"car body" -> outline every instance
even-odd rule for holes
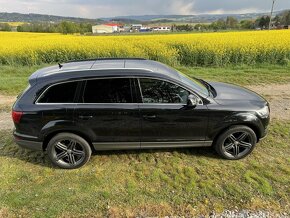
[[[235,155],[234,143],[239,143],[238,139],[226,143],[233,146],[233,150],[225,155],[221,151],[224,147],[215,148],[219,154],[228,159],[239,159],[249,154],[257,142],[266,135],[270,116],[268,102],[256,93],[241,87],[229,84],[217,82],[211,82],[189,77],[159,62],[135,58],[124,58],[122,59],[101,59],[70,62],[38,70],[30,76],[28,88],[19,96],[13,107],[12,115],[15,126],[14,135],[16,143],[25,148],[46,151],[48,147],[57,153],[50,143],[53,138],[60,134],[71,134],[84,139],[89,147],[88,154],[93,150],[108,150],[183,147],[215,146],[221,135],[233,129],[246,128],[247,139],[246,144],[252,141],[251,148],[242,154]],[[55,159],[53,162],[63,168],[77,168],[85,163],[69,164],[59,163]],[[233,133],[237,139],[243,136],[242,131]],[[63,145],[60,151],[64,156],[69,157]],[[69,144],[70,136],[64,136]],[[221,143],[225,143],[226,137]],[[81,151],[84,147],[79,147]],[[83,144],[77,139],[78,143]]]

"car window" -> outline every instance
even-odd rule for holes
[[[77,83],[79,82],[66,82],[68,83],[63,83],[51,86],[42,94],[38,101],[38,103],[72,103],[74,102],[75,94],[77,87]]]
[[[133,101],[131,87],[129,78],[117,78],[113,79],[104,79],[88,80],[85,87],[83,98],[83,103],[132,103]]]
[[[173,103],[171,104],[177,103],[186,104],[187,102],[188,97],[190,93],[186,90],[175,84],[168,82],[160,80],[154,79],[143,78],[139,79],[140,83],[142,96],[143,98],[143,103]]]

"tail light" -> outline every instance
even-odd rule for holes
[[[20,121],[23,114],[23,112],[18,111],[14,111],[13,109],[12,114],[12,118],[14,123],[18,124]]]

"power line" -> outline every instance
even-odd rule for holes
[[[275,3],[277,0],[273,0],[272,5],[270,17],[269,26],[269,31],[271,29],[272,17]]]

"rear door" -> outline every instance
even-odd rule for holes
[[[201,103],[194,108],[187,107],[187,103],[188,95],[192,93],[176,84],[159,79],[143,78],[139,78],[138,80],[142,102],[139,106],[141,115],[141,126],[142,124],[141,133],[142,134],[141,141],[141,148],[149,147],[180,146],[194,146],[195,142],[198,146],[198,142],[204,143],[208,119],[208,111],[207,107]]]
[[[80,101],[75,110],[75,121],[79,127],[88,131],[90,135],[94,135],[92,140],[94,147],[98,150],[140,148],[140,115],[133,89],[133,80],[130,78],[101,78],[99,79],[92,79],[84,81],[82,94],[80,97]]]
[[[36,102],[37,106],[33,109],[35,113],[41,113],[42,115],[41,120],[35,121],[35,122],[30,118],[29,122],[31,123],[31,131],[36,128],[35,132],[39,132],[40,125],[42,130],[41,134],[46,135],[50,133],[50,131],[61,131],[65,128],[73,126],[73,116],[74,110],[76,103],[76,99],[77,91],[81,84],[77,81],[73,81],[71,82],[63,82],[51,85],[44,90],[44,91],[39,97]],[[63,126],[65,122],[65,126]]]

